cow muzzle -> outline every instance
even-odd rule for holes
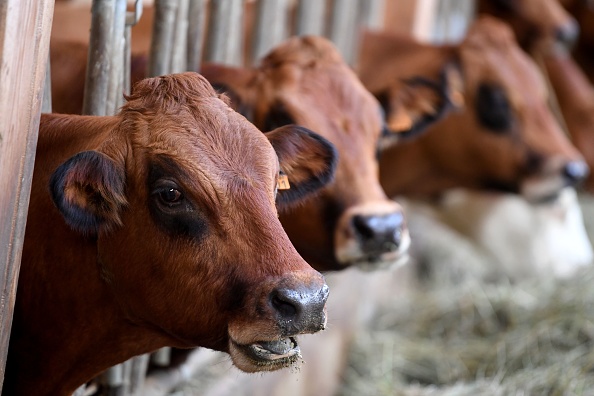
[[[567,187],[578,187],[588,176],[590,171],[588,166],[583,160],[575,160],[565,161],[558,158],[555,158],[546,163],[542,171],[535,175],[525,178],[521,185],[520,191],[522,196],[531,202],[545,202],[556,198],[561,191]]]
[[[269,290],[258,304],[256,312],[268,318],[250,331],[246,331],[245,327],[235,333],[231,332],[230,353],[236,366],[246,372],[271,371],[290,366],[297,362],[301,357],[299,345],[295,336],[303,334],[314,333],[325,329],[327,320],[325,306],[329,293],[328,287],[320,274],[312,278],[310,272],[314,271],[307,271],[294,276],[286,277],[272,285],[268,283],[263,287]],[[256,340],[251,342],[244,339],[251,339]]]
[[[379,203],[351,208],[339,220],[335,233],[335,253],[338,262],[345,266],[355,266],[368,270],[390,267],[405,263],[408,258],[408,249],[410,245],[410,237],[403,211],[396,203],[391,202],[387,204]]]

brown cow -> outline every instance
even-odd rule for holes
[[[594,89],[587,76],[588,70],[581,70],[578,63],[590,68],[590,74],[594,75],[593,59],[591,55],[594,41],[587,37],[594,37],[592,22],[594,22],[594,14],[584,1],[564,1],[564,5],[577,17],[583,32],[574,51],[578,64],[569,53],[569,48],[575,41],[579,30],[573,17],[561,7],[558,0],[522,0],[503,6],[501,0],[482,0],[478,11],[491,13],[510,23],[516,35],[521,38],[524,48],[536,58],[549,80],[555,95],[551,103],[558,111],[574,144],[584,156],[590,168],[594,167]],[[589,192],[594,192],[594,172],[583,185]]]
[[[339,159],[335,181],[324,188],[317,199],[308,201],[286,213],[281,213],[281,222],[300,254],[317,270],[338,270],[352,265],[377,267],[400,260],[405,256],[410,242],[401,207],[387,198],[378,181],[377,152],[384,124],[379,103],[363,86],[329,41],[320,37],[307,36],[288,39],[271,51],[256,69],[243,69],[211,64],[202,65],[201,72],[213,85],[230,92],[234,105],[262,130],[270,130],[281,125],[298,124],[312,129],[333,143],[339,152]],[[417,124],[399,126],[397,132],[414,133],[419,129]]]
[[[245,69],[203,64],[200,71],[216,86],[229,90],[235,106],[261,129],[266,131],[285,124],[296,123],[312,129],[333,143],[339,151],[338,169],[335,180],[317,196],[317,200],[309,200],[288,212],[281,213],[281,220],[297,250],[318,270],[338,270],[348,266],[372,263],[371,268],[390,264],[404,258],[409,244],[409,238],[400,206],[387,199],[378,182],[378,168],[376,156],[383,126],[383,121],[379,104],[364,88],[330,42],[322,38],[306,37],[287,40],[268,55],[259,68]],[[52,64],[52,82],[54,110],[60,112],[80,112],[82,99],[85,63],[71,64],[72,59],[84,59],[87,46],[53,40],[51,46]],[[425,102],[438,102],[429,107],[440,107],[441,97],[434,98],[434,87],[403,83],[398,90],[395,105],[402,114],[416,114],[410,117],[419,121],[392,125],[395,133],[386,133],[382,142],[390,143],[397,137],[416,134],[437,117],[424,117],[426,111],[417,107],[416,98],[426,98]],[[132,59],[134,79],[144,72],[146,56],[136,55]]]
[[[218,96],[206,80],[194,72],[144,80],[138,84],[117,116],[101,117],[49,114],[42,117],[4,390],[4,395],[69,395],[82,383],[114,364],[167,345],[185,348],[200,346],[228,352],[236,366],[247,372],[274,370],[291,365],[300,356],[294,335],[317,332],[325,327],[328,290],[323,278],[298,255],[278,220],[275,199],[279,169],[287,173],[292,189],[278,192],[277,204],[285,207],[327,183],[332,177],[336,153],[329,142],[305,129],[289,125],[265,135],[227,106],[226,98]]]
[[[489,188],[520,193],[530,201],[539,201],[555,196],[563,187],[581,182],[588,175],[588,168],[581,156],[567,139],[548,107],[546,85],[535,64],[518,46],[510,29],[504,24],[490,17],[484,17],[477,20],[470,29],[466,38],[459,45],[445,46],[422,45],[407,37],[368,32],[364,39],[359,70],[361,79],[368,89],[379,97],[389,95],[391,86],[401,80],[421,74],[436,75],[445,64],[458,64],[461,70],[466,107],[429,128],[428,132],[415,140],[391,147],[383,153],[380,165],[381,182],[388,195],[404,194],[433,195],[451,187]],[[388,119],[392,109],[388,106]]]
[[[518,41],[524,49],[529,50],[543,37],[547,37],[564,46],[571,46],[578,39],[579,27],[576,21],[561,5],[558,0],[479,0],[477,4],[478,12],[482,14],[488,14],[504,20],[511,25]]]

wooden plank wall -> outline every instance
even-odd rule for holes
[[[54,0],[2,0],[0,6],[0,261],[0,388],[3,381],[5,364],[17,284],[32,176],[42,98],[42,92],[48,55],[49,33],[51,28]]]

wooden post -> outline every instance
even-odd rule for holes
[[[288,0],[259,0],[257,4],[257,15],[254,28],[251,57],[252,63],[256,61],[265,55],[275,46],[285,39],[288,33],[287,29],[288,21]]]
[[[243,0],[217,0],[210,3],[211,10],[209,24],[209,31],[205,57],[207,61],[237,66],[241,65],[242,61],[242,42],[241,38],[243,33],[242,29],[243,23],[242,19],[243,11]]]
[[[201,60],[202,62],[203,47],[206,23],[206,4],[207,0],[190,0],[189,19],[191,22],[188,27],[187,50],[187,54],[186,69],[192,71],[199,71]]]
[[[297,35],[324,35],[325,18],[327,1],[322,0],[299,0],[297,11],[296,32]]]
[[[0,62],[2,69],[0,76],[0,189],[0,218],[2,222],[0,231],[0,390],[3,382],[15,299],[33,171],[35,151],[37,143],[39,121],[48,52],[54,0],[2,0],[0,4]]]

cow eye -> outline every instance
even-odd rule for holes
[[[156,194],[160,203],[164,205],[169,207],[173,207],[181,203],[184,197],[181,191],[173,187],[165,187],[165,188],[158,190]]]
[[[500,133],[504,132],[511,128],[513,119],[513,113],[507,96],[504,90],[500,87],[488,84],[481,84],[478,89],[475,104],[475,108],[479,122],[490,131]]]

